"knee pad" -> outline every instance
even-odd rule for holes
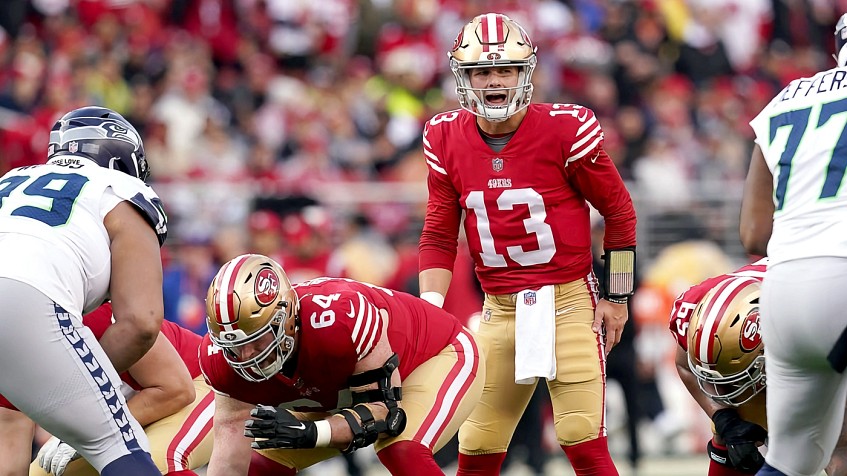
[[[569,446],[578,444],[598,435],[599,429],[597,424],[585,415],[578,413],[571,413],[558,420],[555,425],[557,437],[561,445]]]

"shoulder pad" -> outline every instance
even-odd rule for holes
[[[167,217],[161,200],[152,188],[145,184],[140,180],[117,171],[115,175],[117,179],[112,181],[111,187],[116,195],[134,205],[150,225],[156,231],[160,246],[163,245],[167,236]]]

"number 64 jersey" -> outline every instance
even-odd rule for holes
[[[111,268],[110,241],[104,222],[105,216],[122,201],[130,201],[156,232],[161,245],[167,233],[166,216],[156,193],[141,180],[119,171],[105,168],[88,159],[61,155],[46,164],[16,168],[0,178],[0,276],[24,282],[38,289],[74,316],[79,317],[100,305],[107,298]]]
[[[429,194],[425,226],[420,241],[420,269],[441,268],[452,270],[456,254],[459,224],[464,210],[464,228],[482,288],[487,294],[508,294],[529,288],[584,279],[592,270],[590,222],[588,202],[598,210],[606,222],[605,249],[614,249],[635,246],[635,214],[629,194],[615,166],[602,147],[604,132],[591,109],[571,104],[531,104],[519,128],[500,152],[495,152],[481,137],[474,115],[462,109],[436,115],[425,126],[423,140],[425,157],[429,168],[428,182]]]

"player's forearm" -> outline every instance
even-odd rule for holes
[[[169,389],[165,387],[152,387],[150,388],[145,388],[131,397],[127,403],[130,412],[142,426],[155,422],[174,414],[181,410],[194,401],[195,394]]]
[[[126,370],[141,358],[154,345],[160,329],[149,325],[138,326],[130,319],[124,320],[118,320],[105,331],[99,342],[101,346],[118,372],[122,372]]]
[[[724,407],[713,400],[702,392],[697,381],[697,377],[692,373],[686,364],[684,367],[677,363],[676,368],[681,380],[689,392],[698,404],[703,410],[709,418],[718,410]]]
[[[249,438],[243,436],[243,428],[239,428],[234,425],[218,425],[216,420],[213,449],[206,474],[208,476],[226,476],[247,474],[252,454]]]
[[[431,268],[419,272],[419,285],[421,296],[428,301],[441,307],[443,300],[447,293],[452,279],[452,271],[442,268]],[[440,297],[441,303],[436,302],[426,297],[433,295],[431,294],[425,296],[424,293],[437,293]]]

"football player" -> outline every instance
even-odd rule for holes
[[[118,371],[124,371],[137,361],[155,344],[163,318],[161,261],[159,247],[166,237],[166,218],[159,197],[144,182],[150,175],[140,135],[128,121],[114,111],[98,107],[85,107],[67,113],[58,120],[50,133],[47,164],[15,168],[0,178],[0,327],[0,376],[0,391],[9,401],[53,435],[72,446],[102,474],[108,476],[160,475],[149,453],[148,440],[119,391]],[[82,315],[102,304],[111,295],[115,321],[98,341],[82,323]]]
[[[347,279],[320,278],[292,286],[280,264],[263,255],[242,255],[223,265],[209,289],[206,301],[209,331],[201,350],[201,369],[216,393],[214,447],[207,476],[252,475],[290,475],[319,461],[373,444],[381,462],[393,475],[420,476],[443,475],[433,456],[455,433],[481,395],[485,372],[475,340],[454,316],[414,296]]]
[[[605,421],[605,356],[618,341],[628,316],[627,303],[634,284],[636,218],[631,199],[613,162],[603,148],[604,133],[592,110],[579,105],[531,103],[537,49],[521,26],[503,14],[491,13],[478,16],[462,28],[449,54],[461,108],[436,115],[423,126],[423,150],[428,168],[428,201],[419,257],[421,297],[440,307],[451,283],[460,224],[464,213],[464,230],[485,297],[479,330],[476,334],[487,361],[487,379],[482,400],[460,430],[459,475],[498,475],[512,435],[540,377],[545,378],[551,395],[557,439],[578,475],[618,475],[608,451]],[[589,203],[605,218],[605,293],[600,299],[592,269]]]
[[[838,21],[835,31],[836,67],[791,82],[776,95],[750,123],[755,140],[741,205],[740,235],[749,254],[767,255],[770,261],[761,290],[762,329],[770,394],[767,404],[769,439],[765,466],[758,472],[764,476],[818,474],[828,462],[839,438],[847,397],[847,316],[839,297],[847,275],[847,242],[844,238],[847,213],[847,189],[843,185],[846,167],[844,114],[847,110],[847,92],[842,84],[847,71],[847,17],[846,13]]]
[[[676,351],[676,367],[681,379],[690,393],[713,423],[713,437],[707,444],[707,451],[710,458],[709,476],[737,476],[755,474],[765,461],[758,448],[766,441],[767,434],[765,370],[764,348],[760,333],[761,326],[759,308],[760,289],[767,265],[767,259],[763,259],[728,274],[712,277],[686,290],[675,300],[670,317],[670,330],[679,344]],[[827,469],[828,476],[847,476],[847,436],[842,431],[842,437]]]
[[[122,390],[127,396],[127,405],[131,413],[143,427],[149,440],[153,459],[162,474],[169,476],[187,476],[197,474],[190,470],[207,465],[211,454],[212,440],[212,418],[214,411],[214,395],[200,373],[198,351],[202,337],[169,321],[163,321],[162,328],[155,344],[144,356],[120,376],[124,384]],[[29,476],[45,476],[49,473],[55,476],[94,476],[97,472],[74,449],[53,436],[41,449],[30,468]],[[108,303],[83,317],[83,324],[90,328],[96,338],[100,338],[112,323],[112,309]],[[4,406],[0,397],[0,406]]]

